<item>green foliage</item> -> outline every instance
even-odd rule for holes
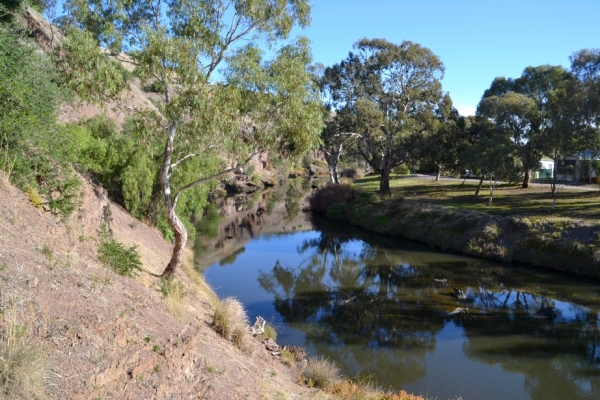
[[[47,204],[54,213],[68,216],[78,207],[80,182],[71,169],[70,163],[73,159],[73,144],[69,137],[62,135],[62,130],[56,123],[56,109],[59,103],[68,97],[56,84],[59,79],[46,56],[35,51],[35,47],[10,26],[0,26],[0,68],[3,72],[0,76],[0,166],[9,176],[12,182],[22,189],[28,189],[30,194],[36,192],[45,199]]]
[[[128,85],[126,81],[126,74],[123,72],[124,68],[111,60],[106,54],[101,51],[91,33],[74,28],[70,28],[66,33],[66,37],[60,44],[56,52],[55,64],[65,85],[75,93],[83,100],[95,103],[99,103],[104,100],[117,97]]]
[[[99,260],[108,268],[123,276],[132,277],[138,272],[142,270],[140,256],[136,245],[128,248],[113,238],[109,236],[105,224],[102,229],[101,240],[98,250]]]
[[[277,337],[277,333],[275,329],[271,324],[267,323],[266,322],[264,329],[264,331],[262,335],[263,339],[271,339],[276,342]]]
[[[337,220],[346,220],[346,216],[347,204],[337,203],[328,207],[326,214],[327,218]]]

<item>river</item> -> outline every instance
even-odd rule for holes
[[[278,344],[304,346],[310,355],[324,356],[337,363],[347,377],[368,376],[383,388],[402,389],[431,398],[498,399],[600,399],[600,355],[599,342],[600,282],[522,265],[497,263],[437,251],[427,246],[393,237],[374,234],[299,211],[306,206],[300,193],[307,188],[305,183],[296,183],[279,191],[227,199],[219,211],[202,221],[196,248],[196,260],[207,280],[221,297],[235,296],[244,304],[252,321],[260,314],[278,329]],[[464,299],[457,298],[455,288],[464,291]]]

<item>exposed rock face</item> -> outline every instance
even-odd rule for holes
[[[225,183],[225,190],[229,193],[251,193],[263,188],[263,186],[261,182],[256,183],[251,176],[243,174],[234,174],[232,181]]]

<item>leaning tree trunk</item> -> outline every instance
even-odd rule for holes
[[[475,196],[478,196],[480,192],[481,188],[485,178],[485,175],[483,175],[480,180],[475,193]]]
[[[441,172],[441,168],[438,164],[437,169],[436,181],[439,181],[440,179]]]
[[[175,213],[175,209],[177,201],[171,198],[170,175],[171,162],[173,151],[173,145],[176,132],[176,124],[175,122],[168,128],[167,139],[164,155],[163,162],[160,173],[160,181],[163,198],[163,203],[168,224],[172,228],[175,238],[175,245],[173,249],[171,260],[161,275],[161,277],[165,277],[172,276],[175,272],[182,264],[184,251],[188,236],[185,227],[182,222]]]
[[[529,187],[530,177],[530,171],[531,170],[527,169],[525,171],[524,180],[523,178],[522,188],[527,188]]]

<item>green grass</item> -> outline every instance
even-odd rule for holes
[[[524,190],[519,185],[499,184],[494,191],[494,199],[491,207],[486,207],[489,198],[488,183],[484,182],[478,197],[474,195],[478,182],[477,180],[467,180],[463,186],[462,180],[435,182],[431,177],[423,178],[400,176],[393,176],[390,180],[391,196],[383,196],[383,200],[404,198],[422,202],[478,211],[499,215],[519,215],[537,218],[565,218],[570,220],[574,219],[595,222],[600,218],[600,191],[579,190],[563,186],[559,193],[555,211],[551,209],[553,200],[549,186],[532,186]],[[368,176],[355,182],[355,188],[367,195],[374,195],[379,189],[379,176]]]

